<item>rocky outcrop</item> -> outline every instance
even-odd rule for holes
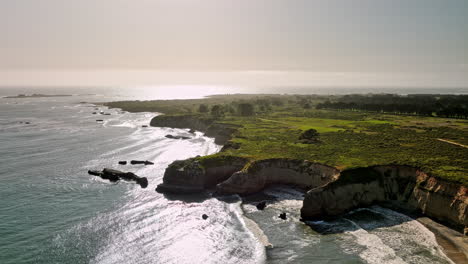
[[[215,119],[211,118],[194,115],[160,115],[153,118],[150,123],[150,126],[157,127],[163,127],[180,128],[184,129],[188,128],[192,130],[197,130],[205,133],[206,136],[215,138],[215,143],[223,145],[231,138],[233,133],[237,130],[236,126],[216,122]]]
[[[314,187],[321,186],[336,179],[340,172],[335,168],[316,163],[306,161],[286,159],[272,159],[257,161],[246,165],[249,161],[243,158],[231,156],[213,156],[211,157],[197,158],[181,161],[177,161],[173,163],[166,169],[162,184],[158,185],[157,192],[164,192],[189,193],[198,192],[202,192],[207,189],[216,186],[216,192],[222,194],[248,194],[257,192],[273,184],[286,184],[296,186],[307,190]]]
[[[157,186],[156,191],[166,193],[189,193],[202,192],[206,189],[214,187],[218,183],[223,181],[230,177],[233,173],[242,169],[248,161],[246,159],[232,156],[221,156],[210,159],[206,158],[194,158],[180,161],[176,161],[169,165],[164,174],[163,183]]]
[[[144,165],[154,165],[154,163],[150,161],[146,160],[147,161],[137,160],[132,160],[131,159],[130,164],[135,165],[141,164]]]
[[[140,177],[130,172],[124,172],[112,169],[111,169],[106,168],[101,171],[90,170],[89,169],[88,174],[101,177],[102,179],[106,179],[112,182],[115,182],[121,180],[134,181],[139,184],[142,188],[146,188],[148,185],[148,181],[146,177]]]
[[[217,192],[222,193],[227,193],[248,194],[260,191],[272,184],[284,184],[296,186],[307,190],[316,187],[324,185],[336,179],[339,174],[339,170],[335,168],[320,164],[307,161],[288,159],[267,159],[254,162],[242,170],[235,173],[225,181],[217,185]]]
[[[169,135],[164,136],[167,138],[172,139],[181,139],[185,140],[186,139],[190,139],[190,137],[182,136],[176,136],[168,134]]]
[[[433,177],[414,167],[398,165],[387,165],[347,170],[342,172],[339,179],[324,186],[310,190],[305,197],[301,213],[302,219],[319,219],[341,215],[355,208],[368,206],[372,204],[380,204],[399,209],[417,211],[430,217],[457,227],[467,226],[468,201],[467,188],[462,185]]]

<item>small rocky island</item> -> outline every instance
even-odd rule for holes
[[[112,169],[105,168],[101,171],[94,170],[90,170],[89,169],[88,174],[95,176],[102,177],[100,178],[108,180],[111,182],[116,182],[120,180],[133,181],[134,181],[138,184],[143,188],[146,188],[148,185],[148,181],[146,177],[140,177],[130,172],[124,172]]]

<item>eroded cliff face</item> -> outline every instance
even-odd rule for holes
[[[358,207],[364,207],[375,204],[389,205],[394,208],[418,211],[430,217],[450,224],[457,227],[468,226],[468,195],[467,188],[462,185],[432,177],[415,167],[399,165],[387,165],[353,169],[342,171],[332,167],[307,161],[284,159],[273,159],[261,160],[249,163],[247,159],[230,156],[222,156],[211,159],[191,159],[183,161],[176,161],[167,168],[164,176],[163,183],[158,186],[157,190],[161,192],[173,192],[178,193],[201,192],[216,185],[216,193],[235,194],[248,194],[258,192],[273,184],[285,184],[311,190],[306,194],[301,211],[302,218],[306,220],[313,219],[320,219],[338,216]]]
[[[222,193],[229,193],[246,194],[258,192],[273,184],[284,184],[291,185],[306,189],[321,186],[336,179],[340,172],[335,168],[320,164],[307,161],[284,159],[268,159],[254,162],[242,170],[235,173],[225,181],[217,184],[217,192]]]
[[[302,219],[319,219],[341,215],[357,207],[363,207],[373,204],[389,205],[406,210],[415,210],[435,219],[460,227],[468,225],[467,217],[468,209],[468,203],[467,188],[462,185],[446,181],[432,177],[414,167],[397,165],[390,165],[386,166],[376,166],[358,169],[361,174],[367,174],[356,179],[354,170],[344,171],[337,180],[319,188],[312,189],[306,194],[301,212]]]
[[[224,157],[223,159],[219,159],[214,162],[207,164],[195,158],[191,159],[173,162],[166,170],[163,179],[163,183],[157,186],[156,191],[166,193],[191,193],[202,192],[229,178],[234,173],[242,169],[248,161],[246,159],[234,157]]]

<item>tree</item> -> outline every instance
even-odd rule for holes
[[[311,144],[309,143],[314,143],[318,142],[318,140],[319,134],[317,130],[313,129],[309,129],[305,131],[299,136],[299,140],[301,140],[301,142]]]
[[[198,111],[201,113],[205,113],[209,112],[209,111],[208,107],[204,104],[200,104]]]
[[[254,108],[252,104],[248,103],[242,103],[238,105],[238,111],[241,116],[250,116],[254,115]]]
[[[224,115],[224,111],[222,106],[220,105],[214,105],[211,109],[211,115],[215,117],[220,117]]]

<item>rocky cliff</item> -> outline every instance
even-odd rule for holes
[[[216,122],[216,120],[212,118],[195,115],[160,115],[155,117],[150,121],[150,125],[154,127],[160,127],[183,128],[188,128],[204,132],[206,136],[215,138],[215,143],[222,145],[226,144],[231,137],[234,132],[235,134],[237,126],[230,125]]]
[[[358,207],[363,207],[373,204],[389,205],[394,208],[417,211],[432,218],[445,222],[457,227],[463,227],[467,225],[468,201],[467,188],[463,185],[442,180],[428,175],[417,168],[398,165],[386,165],[343,171],[338,179],[321,187],[310,190],[305,197],[301,213],[302,219],[321,219],[325,217],[331,217],[340,215]]]
[[[248,194],[258,192],[271,185],[276,184],[284,184],[291,185],[308,190],[312,188],[324,185],[336,179],[340,172],[335,168],[320,164],[302,160],[284,159],[271,159],[256,161],[249,163],[248,159],[231,156],[214,156],[209,157],[195,158],[183,161],[177,161],[173,163],[166,169],[163,180],[163,183],[158,186],[157,191],[162,192],[201,192],[208,188],[216,187],[216,192],[226,194]]]
[[[164,176],[163,183],[158,186],[157,191],[162,192],[174,192],[178,193],[199,192],[215,187],[217,193],[230,194],[248,194],[258,192],[272,184],[288,184],[308,190],[301,211],[302,218],[306,220],[339,216],[355,208],[378,204],[408,211],[416,211],[433,218],[458,227],[468,226],[468,192],[465,186],[433,177],[414,167],[399,165],[387,165],[345,170],[341,172],[337,169],[332,167],[307,161],[287,159],[270,159],[251,162],[247,159],[233,156],[214,156],[195,158],[183,161],[176,161],[167,168]]]
[[[202,192],[206,189],[214,187],[217,183],[222,182],[229,178],[234,173],[242,169],[247,162],[247,159],[230,156],[223,156],[221,157],[212,157],[194,158],[180,161],[176,161],[169,165],[165,172],[163,179],[163,183],[159,185],[156,190],[159,192],[167,193],[189,193]]]
[[[305,189],[321,186],[336,179],[340,172],[335,168],[320,164],[302,160],[284,159],[268,159],[253,162],[247,166],[242,170],[235,173],[225,181],[218,184],[216,189],[220,193],[229,193],[246,194],[258,192],[273,184],[284,184],[296,186]]]

